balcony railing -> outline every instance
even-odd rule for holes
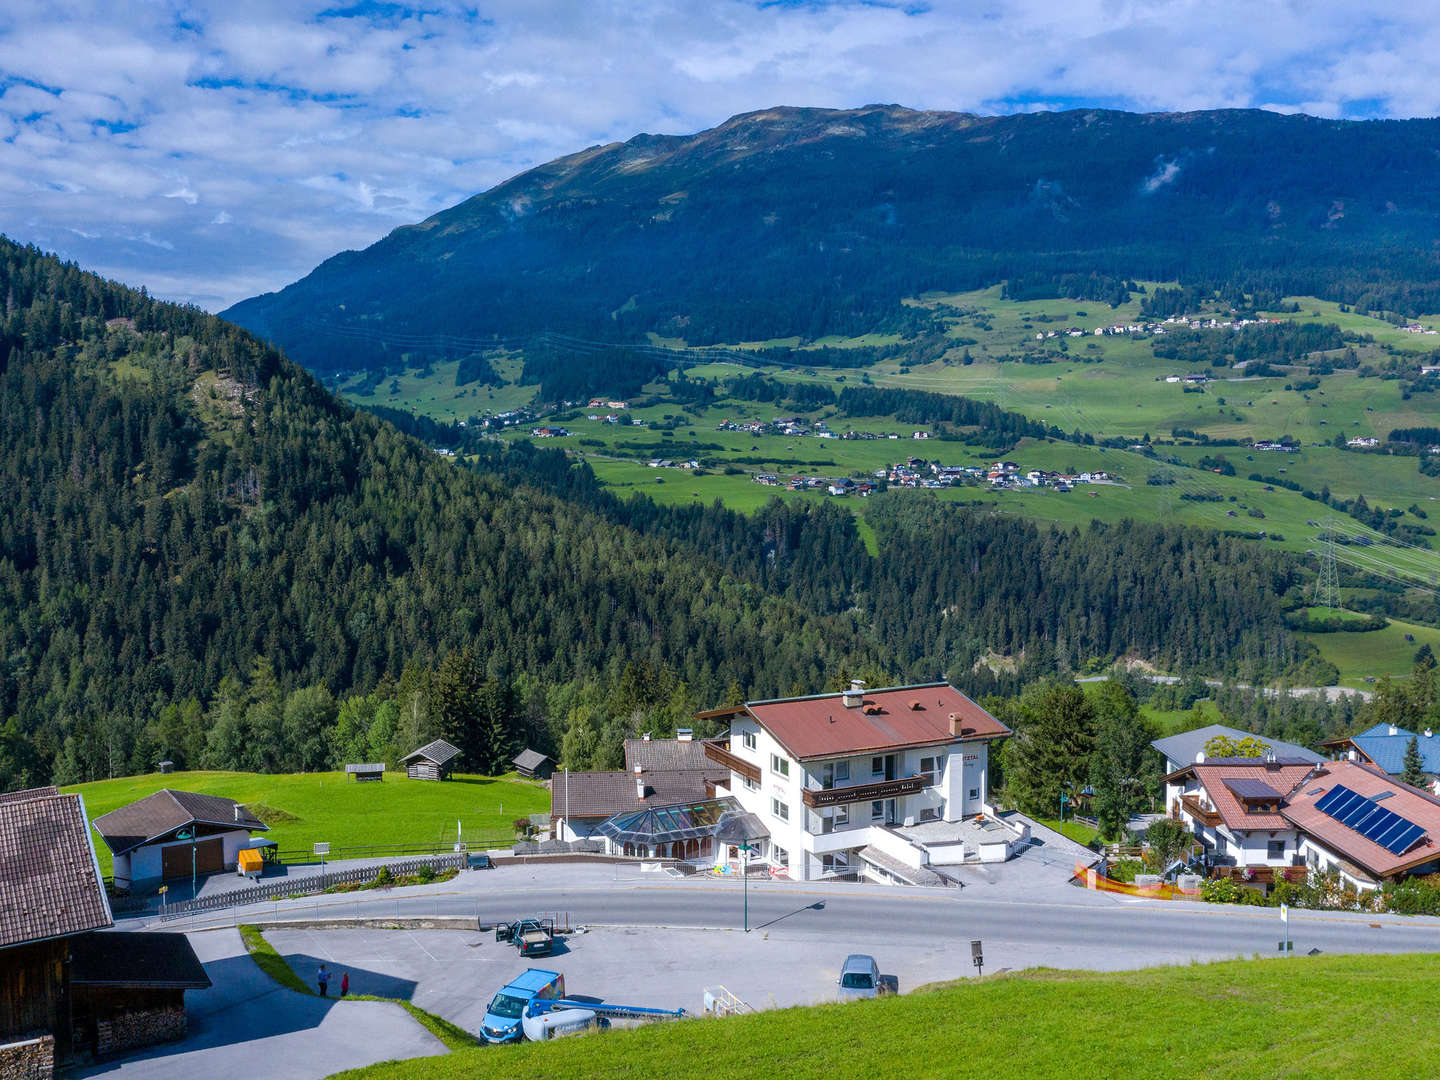
[[[850,786],[802,790],[802,801],[808,807],[815,809],[858,802],[881,800],[920,793],[924,790],[929,778],[926,774],[912,777],[867,783]]]
[[[738,756],[731,751],[723,740],[708,740],[703,743],[705,755],[714,762],[757,783],[761,782],[762,774],[759,766]]]
[[[1192,794],[1182,794],[1179,801],[1190,816],[1208,826],[1214,827],[1221,823],[1220,814],[1216,810],[1204,807]]]

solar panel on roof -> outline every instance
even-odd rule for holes
[[[1425,834],[1425,829],[1379,805],[1377,801],[1338,784],[1316,802],[1316,809],[1397,855],[1402,854]]]

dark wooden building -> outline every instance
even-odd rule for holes
[[[71,951],[72,1018],[73,1041],[76,1051],[87,1050],[100,1057],[183,1037],[188,1029],[184,991],[208,988],[213,984],[184,934],[129,932],[112,932],[84,935],[74,940]]]
[[[444,740],[436,740],[404,757],[401,762],[406,765],[407,775],[410,779],[429,780],[443,780],[447,778],[461,750]]]
[[[114,923],[90,836],[82,795],[62,794],[52,787],[0,795],[0,1047],[21,1043],[7,1058],[23,1060],[21,1068],[38,1070],[37,1075],[72,1056],[71,946],[76,938]]]
[[[537,751],[527,748],[512,760],[512,765],[520,776],[527,778],[543,780],[549,779],[553,771],[553,763],[549,757]]]

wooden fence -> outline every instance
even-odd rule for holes
[[[301,878],[278,879],[272,883],[221,892],[166,906],[159,915],[163,922],[203,912],[320,893],[335,885],[373,882],[383,866],[394,877],[416,874],[425,867],[437,872],[466,869],[469,855],[463,853],[450,853],[327,872]]]

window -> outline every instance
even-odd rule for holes
[[[831,822],[836,826],[846,825],[849,821],[849,808],[846,806],[836,806],[833,810]]]
[[[744,788],[749,791],[758,791],[760,788],[760,783],[746,775],[742,774],[741,779]]]
[[[749,730],[742,731],[742,744],[745,749],[752,750],[756,750],[758,741],[756,732]]]
[[[789,865],[789,856],[787,850],[777,845],[772,844],[771,851],[771,860],[776,866],[788,869]]]
[[[940,759],[936,757],[921,757],[919,771],[925,781],[926,786],[932,786],[936,784],[940,770]]]
[[[788,804],[777,798],[772,798],[772,815],[783,821],[789,821],[790,815]]]
[[[785,777],[789,777],[789,760],[777,754],[772,754],[770,767],[772,772]]]
[[[880,756],[872,757],[871,769],[872,776],[883,776],[885,771],[884,762],[884,758]]]
[[[1270,840],[1267,844],[1267,859],[1272,860],[1279,860],[1285,857],[1286,842],[1283,840]]]
[[[842,852],[838,853],[822,855],[822,868],[825,873],[843,873],[849,870],[848,853]]]
[[[833,779],[836,784],[844,783],[848,783],[850,779],[850,763],[847,761],[840,761],[833,764]]]
[[[847,783],[849,779],[849,763],[845,761],[838,762],[825,762],[820,769],[820,780],[822,789],[831,789],[841,783]]]
[[[884,802],[880,800],[871,802],[871,820],[881,820],[884,816]]]
[[[972,800],[978,800],[980,795],[979,788],[969,788],[968,798]]]
[[[938,820],[939,816],[939,811],[933,807],[926,807],[920,811],[919,820],[922,822]]]

